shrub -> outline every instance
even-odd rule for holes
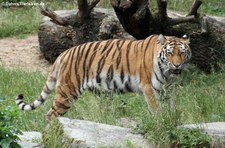
[[[180,128],[177,128],[179,129],[173,130],[168,133],[171,141],[173,143],[172,147],[200,147],[198,148],[205,147],[210,147],[210,143],[211,139],[210,136],[205,133],[200,129],[181,128]]]
[[[0,97],[0,148],[9,148],[11,147],[16,148],[20,148],[19,144],[15,141],[18,140],[20,140],[19,139],[18,135],[23,133],[17,128],[17,127],[18,115],[19,112],[15,108],[11,106],[7,106],[3,108],[3,103],[4,99]]]

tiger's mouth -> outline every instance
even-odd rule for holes
[[[171,74],[180,75],[181,73],[181,69],[171,69],[169,70]]]

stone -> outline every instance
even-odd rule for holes
[[[42,134],[40,132],[30,131],[28,132],[23,132],[22,131],[23,135],[19,135],[20,141],[19,139],[18,144],[23,148],[33,148],[31,147],[39,148],[41,147],[37,141],[41,141],[42,137]]]
[[[208,135],[212,137],[212,139],[211,144],[210,142],[211,147],[222,147],[220,146],[224,147],[225,143],[225,122],[214,122],[210,123],[206,123],[194,124],[183,125],[178,128],[185,128],[196,129],[200,129]]]
[[[130,128],[126,128],[115,126],[104,124],[97,123],[89,121],[78,120],[66,118],[65,117],[61,117],[57,119],[59,123],[62,127],[64,132],[64,140],[67,141],[73,141],[70,143],[70,147],[75,148],[75,147],[82,148],[90,147],[88,148],[103,147],[127,147],[125,146],[131,145],[134,147],[138,147],[147,148],[151,147],[149,143],[147,141],[142,135],[136,134],[132,134],[131,130]]]
[[[181,127],[190,128],[198,128],[203,130],[209,135],[214,136],[225,137],[225,122],[213,122],[211,123],[192,124],[184,125]]]
[[[126,118],[120,118],[118,119],[117,120],[117,125],[121,126],[122,127],[129,128],[133,128],[137,127],[137,122],[133,120]]]

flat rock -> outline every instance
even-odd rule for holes
[[[64,138],[69,139],[73,139],[71,145],[70,143],[70,147],[77,148],[77,147],[82,148],[86,148],[86,147],[90,148],[101,147],[126,147],[126,146],[131,144],[132,146],[137,147],[147,148],[151,147],[149,143],[148,143],[146,139],[144,139],[142,135],[134,134],[131,133],[131,129],[130,128],[126,128],[115,126],[104,124],[97,123],[89,121],[78,120],[61,117],[59,119],[58,117],[59,124],[61,124],[63,128],[64,132]]]
[[[23,148],[31,148],[35,147],[36,148],[40,148],[40,146],[37,142],[37,141],[41,141],[42,137],[42,134],[39,132],[32,131],[28,132],[23,132],[22,131],[23,135],[19,135],[20,141],[19,139],[18,144]]]
[[[208,123],[194,124],[184,125],[181,127],[192,128],[198,128],[203,130],[209,135],[214,136],[225,137],[225,122],[211,122],[213,123]]]
[[[206,123],[196,124],[191,124],[180,126],[180,128],[187,128],[194,129],[192,128],[197,129],[201,129],[207,134],[210,136],[211,136],[212,139],[210,143],[210,147],[224,147],[225,143],[225,122],[214,122],[210,123]]]

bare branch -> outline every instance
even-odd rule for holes
[[[87,0],[77,0],[78,4],[78,9],[79,9],[78,13],[77,13],[81,21],[82,22],[83,22],[87,19],[89,15],[88,6]]]
[[[189,16],[176,18],[170,18],[168,21],[170,25],[174,25],[188,22],[196,22],[197,21],[194,15]]]
[[[138,9],[133,15],[136,20],[138,20],[142,18],[146,15],[146,11],[150,10],[148,8],[148,1],[144,1]],[[148,13],[151,15],[151,12]]]
[[[124,2],[120,3],[120,7],[124,9],[127,9],[131,7],[133,3],[132,1],[122,1]]]
[[[90,14],[90,13],[95,6],[97,5],[100,0],[93,0],[89,3],[91,4],[88,4],[87,0],[77,0],[78,4],[78,10],[79,8],[78,15],[80,19],[82,23],[83,22],[84,22],[89,18]]]
[[[160,20],[166,20],[167,16],[168,18],[167,13],[167,0],[157,0],[158,8],[158,13]]]
[[[130,8],[133,3],[132,1],[122,1],[122,2],[119,0],[110,0],[111,4],[113,7],[114,8],[119,8],[120,10],[124,10]]]
[[[50,18],[51,18],[51,21],[56,24],[63,26],[67,26],[68,24],[68,22],[64,19],[58,15],[57,14],[46,7],[41,7],[41,14]]]
[[[199,20],[197,18],[197,11],[200,6],[202,3],[202,1],[200,0],[195,0],[192,6],[190,11],[186,17],[173,18],[169,18],[169,23],[170,25],[174,25],[188,22],[199,22]]]
[[[95,0],[91,1],[91,3],[89,5],[89,9],[88,7],[89,11],[89,12],[98,4],[100,0]]]
[[[197,15],[197,11],[198,9],[202,3],[202,1],[200,0],[195,0],[193,4],[192,5],[191,9],[187,15],[188,16],[194,15],[196,18]]]
[[[113,8],[115,8],[119,7],[120,1],[116,0],[110,0],[110,2]]]
[[[130,0],[126,1],[118,0],[110,0],[112,6],[119,20],[125,31],[126,31],[131,35],[138,39],[142,39],[148,37],[151,31],[151,29],[150,24],[152,20],[152,15],[150,10],[148,7],[148,0]]]

